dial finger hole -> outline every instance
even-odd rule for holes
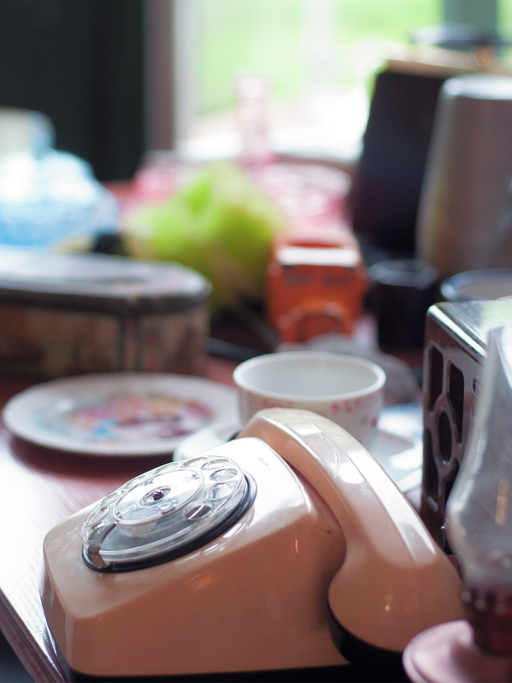
[[[118,500],[125,491],[127,489],[123,488],[119,489],[103,498],[100,504],[101,508],[105,510]]]
[[[215,470],[231,465],[233,461],[227,458],[221,457],[212,457],[207,459],[205,463],[202,465],[201,469],[208,471]]]
[[[109,506],[105,507],[97,507],[91,511],[86,519],[85,525],[89,527],[93,527],[97,524],[102,520],[105,519],[108,513],[108,507]]]
[[[122,509],[114,510],[113,513],[115,520],[122,521],[126,519],[129,519],[132,514],[137,510],[137,505],[133,503],[129,504],[130,505],[125,505]]]
[[[229,467],[216,470],[210,475],[210,479],[214,481],[221,482],[226,482],[235,478],[238,478],[239,472],[235,468]]]
[[[102,521],[91,526],[84,530],[82,537],[83,540],[89,542],[93,542],[95,538],[102,535],[105,529],[110,526],[106,521]]]
[[[212,486],[206,489],[204,493],[204,500],[217,500],[229,497],[232,492],[233,488],[225,483],[220,483]]]
[[[146,483],[151,480],[153,475],[152,471],[151,474],[147,473],[142,474],[135,477],[127,482],[124,486],[124,491]]]
[[[154,469],[153,472],[156,475],[161,474],[161,473],[181,467],[182,463],[175,462],[171,462],[160,466]]]
[[[209,504],[202,504],[192,506],[185,511],[185,517],[190,520],[199,519],[204,517],[211,512],[212,508]]]
[[[180,467],[185,468],[189,467],[196,468],[203,466],[208,460],[208,458],[204,456],[196,457],[182,461],[183,462],[179,463]]]

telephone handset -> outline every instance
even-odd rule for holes
[[[276,408],[259,412],[234,440],[189,459],[161,466],[132,480],[96,504],[72,516],[49,533],[44,542],[45,576],[42,600],[49,627],[67,666],[81,674],[97,676],[155,676],[302,668],[347,664],[345,644],[355,641],[398,654],[416,634],[432,625],[461,617],[460,582],[454,567],[432,540],[415,511],[374,459],[343,428],[311,412]]]
[[[437,623],[462,616],[460,596],[461,581],[447,557],[433,540],[416,512],[374,458],[349,434],[330,421],[313,413],[275,409],[259,413],[239,435],[257,437],[268,443],[313,486],[330,508],[343,530],[346,544],[346,553],[342,564],[329,586],[329,605],[336,620],[353,635],[377,647],[393,651],[402,651],[410,640],[412,631],[419,632]]]

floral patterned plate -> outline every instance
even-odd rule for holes
[[[8,429],[16,435],[39,445],[66,451],[102,456],[149,456],[173,452],[176,446],[188,435],[219,421],[236,420],[238,415],[236,391],[230,387],[200,378],[173,374],[134,373],[113,373],[64,378],[37,385],[19,393],[8,402],[3,411],[3,420]]]

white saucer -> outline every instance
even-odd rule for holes
[[[423,422],[423,407],[418,404],[402,404],[384,408],[379,416],[378,429],[373,445],[369,449],[371,453],[405,494],[421,485],[422,478],[423,446],[422,426]]]
[[[369,450],[401,490],[406,493],[421,485],[423,452],[422,436],[423,410],[421,404],[401,404],[384,408],[379,417],[378,430],[373,443]],[[184,460],[208,449],[222,444],[234,437],[242,426],[235,419],[226,422],[213,424],[192,434],[181,441],[174,453],[173,460]]]
[[[166,373],[140,373],[98,374],[64,378],[37,385],[21,392],[8,401],[3,411],[3,419],[7,428],[18,436],[42,446],[67,451],[98,456],[152,456],[158,454],[171,454],[178,444],[191,433],[216,423],[236,420],[238,413],[236,391],[228,386],[200,378]]]
[[[239,420],[233,420],[225,422],[219,422],[199,430],[183,439],[173,452],[173,461],[181,461],[195,456],[209,449],[223,444],[235,437],[241,427]]]

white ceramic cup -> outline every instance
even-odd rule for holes
[[[341,426],[365,446],[369,446],[377,429],[378,416],[383,404],[385,373],[378,365],[365,359],[335,353],[307,351],[276,353],[257,357],[242,363],[235,369],[233,376],[238,392],[240,417],[244,424],[259,410],[272,407],[283,407],[309,410],[327,417]]]

